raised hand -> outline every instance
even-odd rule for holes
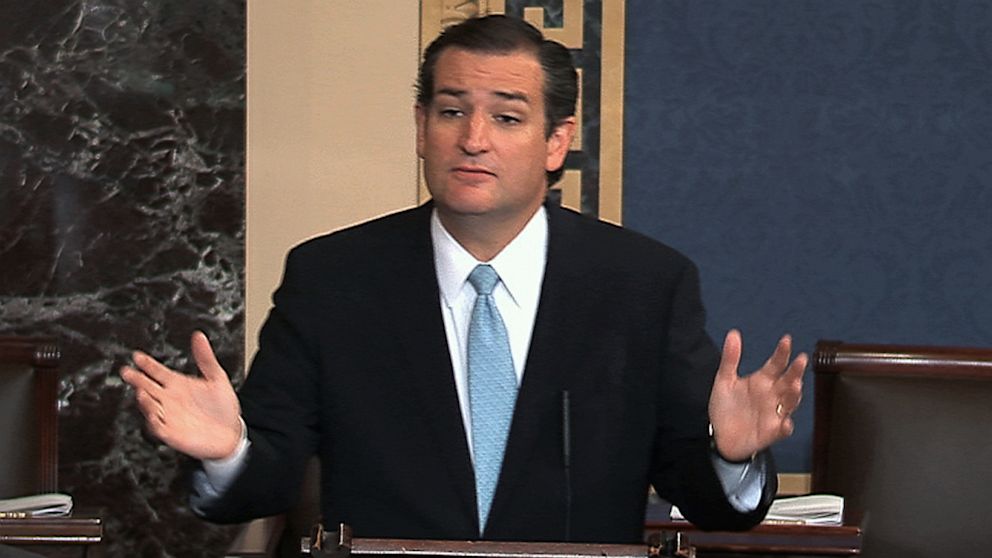
[[[241,435],[240,408],[237,396],[226,373],[219,364],[207,338],[202,332],[196,331],[191,337],[192,355],[203,377],[192,377],[173,371],[145,353],[137,351],[132,354],[133,366],[123,366],[120,373],[123,380],[135,389],[137,403],[146,420],[148,431],[174,449],[197,459],[220,459],[230,456],[238,445]]]
[[[791,435],[794,425],[791,416],[801,400],[802,377],[809,358],[801,353],[790,363],[792,339],[787,335],[782,337],[770,358],[754,373],[742,378],[738,374],[742,348],[741,333],[732,329],[726,336],[721,360],[709,400],[709,414],[717,451],[725,459],[732,461],[745,460],[779,440]]]

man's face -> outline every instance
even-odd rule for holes
[[[423,159],[427,184],[441,217],[483,216],[496,218],[494,222],[521,225],[532,216],[545,197],[547,188],[545,171],[558,169],[563,163],[574,127],[574,119],[555,129],[549,138],[545,136],[545,110],[543,96],[543,72],[535,55],[523,51],[507,54],[476,53],[459,49],[447,49],[440,54],[435,67],[433,99],[429,106],[417,106],[417,153]]]

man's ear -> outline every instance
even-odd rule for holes
[[[551,171],[557,170],[563,166],[573,138],[576,130],[576,120],[574,116],[570,116],[556,124],[546,142],[547,147],[546,170]]]
[[[425,139],[426,129],[427,109],[419,103],[414,106],[416,129],[416,150],[418,157],[423,158],[425,149]]]

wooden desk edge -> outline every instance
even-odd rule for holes
[[[23,518],[6,518],[0,519],[0,543],[37,544],[100,544],[103,540],[103,523],[101,517],[79,516],[67,517]]]
[[[681,533],[686,545],[705,551],[786,553],[807,553],[833,555],[857,555],[861,553],[862,541],[862,527],[854,525],[760,524],[750,530],[737,532],[725,531],[701,531],[689,522],[675,521],[649,521],[646,529],[648,533],[662,532]]]

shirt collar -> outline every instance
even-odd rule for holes
[[[539,297],[546,261],[548,238],[547,210],[542,205],[517,236],[495,257],[488,262],[480,262],[459,244],[442,225],[435,208],[431,216],[431,235],[438,283],[443,302],[448,306],[452,306],[465,285],[469,274],[479,263],[487,263],[494,268],[514,302],[519,306],[535,306]]]

